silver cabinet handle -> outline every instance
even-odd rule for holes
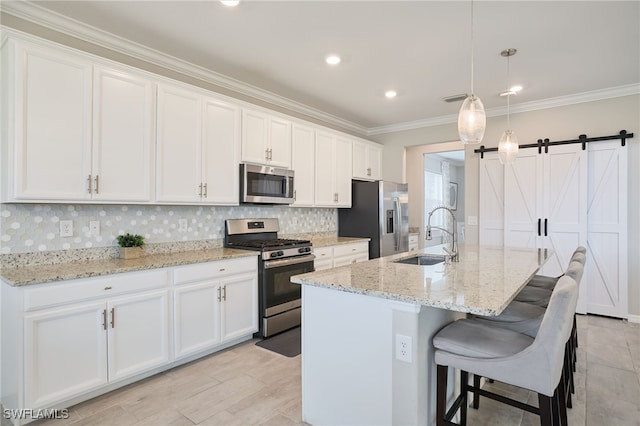
[[[98,194],[99,192],[99,177],[97,174],[94,180],[95,182],[95,193]]]
[[[222,299],[224,301],[226,301],[226,285],[222,287],[223,292]]]
[[[269,160],[269,149],[267,149],[269,148],[265,149],[265,159],[268,160]]]
[[[112,307],[111,310],[111,327],[112,329],[115,328],[115,307]]]
[[[103,316],[103,329],[106,330],[107,330],[107,311],[108,310],[104,309],[102,314]]]
[[[367,176],[371,176],[371,168],[367,168]]]
[[[92,179],[91,175],[88,175],[87,182],[88,188],[88,193],[91,194],[92,192]]]
[[[217,290],[217,299],[220,303],[222,299],[221,298],[221,287],[218,287]]]
[[[198,196],[201,197],[202,197],[203,191],[203,185],[201,182],[199,186],[199,191]]]
[[[107,286],[103,289],[106,291],[110,290],[113,288],[111,286]]]
[[[203,197],[206,198],[207,198],[207,183],[204,183],[204,193]]]

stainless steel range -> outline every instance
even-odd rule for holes
[[[311,241],[304,240],[281,239],[277,237],[279,226],[277,219],[230,219],[225,221],[225,236],[224,243],[225,247],[260,251],[259,262],[259,337],[267,337],[301,324],[301,289],[299,285],[290,283],[290,276],[314,271],[314,257]]]

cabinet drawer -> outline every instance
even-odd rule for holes
[[[227,259],[218,261],[199,264],[178,267],[174,269],[174,280],[175,284],[181,284],[226,276],[241,273],[257,271],[257,256],[248,256],[232,259]]]
[[[365,252],[368,252],[368,243],[364,242],[362,243],[357,243],[340,245],[334,246],[333,252],[335,257],[343,256],[348,255]]]
[[[70,280],[59,283],[42,284],[25,289],[24,296],[24,309],[27,311],[86,300],[123,294],[168,286],[169,280],[168,270],[160,269],[156,270],[117,274],[85,279]]]
[[[320,248],[315,248],[313,249],[313,253],[316,257],[316,261],[326,259],[331,259],[333,256],[333,247],[324,247]]]
[[[418,244],[419,236],[418,234],[410,234],[409,237],[409,244],[416,243],[414,244]]]

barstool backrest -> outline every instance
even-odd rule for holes
[[[575,261],[579,262],[584,265],[586,262],[586,255],[587,254],[576,251],[572,256],[570,262],[575,262]]]
[[[569,276],[574,279],[577,285],[579,286],[583,275],[584,269],[584,264],[577,260],[575,260],[570,263],[569,267],[565,273],[566,276]]]
[[[515,357],[529,358],[531,370],[539,373],[528,375],[528,383],[519,384],[514,382],[513,384],[553,397],[554,391],[558,384],[562,373],[565,346],[571,333],[578,295],[577,284],[573,278],[565,275],[559,279],[554,289],[540,327],[533,343],[526,349]]]

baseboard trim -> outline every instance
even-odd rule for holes
[[[632,323],[636,323],[640,324],[640,315],[633,315],[629,314],[628,317],[628,322]]]

